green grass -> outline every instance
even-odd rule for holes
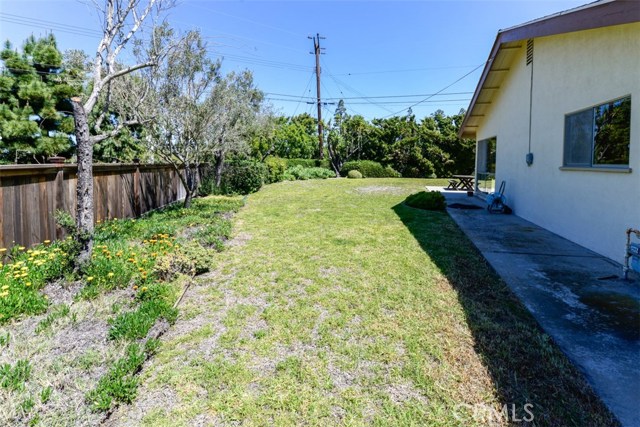
[[[377,179],[286,182],[270,185],[248,198],[247,206],[234,217],[236,243],[216,259],[217,269],[210,282],[201,284],[192,300],[186,299],[181,310],[193,329],[165,341],[153,366],[146,372],[145,391],[168,390],[175,396],[174,403],[145,401],[146,416],[138,422],[143,425],[192,425],[196,420],[224,424],[297,426],[302,425],[508,425],[508,421],[499,415],[504,405],[514,405],[519,418],[526,416],[524,405],[531,403],[536,425],[616,425],[613,419],[579,374],[491,270],[445,212],[417,210],[403,204],[405,198],[429,185],[446,185],[446,180]]]

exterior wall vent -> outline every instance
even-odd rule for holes
[[[534,40],[530,38],[527,42],[526,62],[526,65],[529,65],[533,63],[533,58]]]

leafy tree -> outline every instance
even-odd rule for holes
[[[328,127],[330,128],[327,139],[327,149],[331,165],[338,176],[344,163],[348,161],[362,150],[363,142],[367,137],[368,131],[365,120],[360,116],[351,116],[347,114],[345,105],[343,100],[340,100],[336,108],[332,124]]]
[[[270,127],[272,131],[255,139],[252,143],[252,154],[256,157],[263,159],[270,155],[285,158],[299,158],[312,159],[317,153],[317,120],[306,113],[291,117],[274,117],[270,119]]]
[[[81,81],[75,79],[77,71],[63,66],[63,56],[57,48],[55,37],[51,34],[38,39],[32,36],[25,41],[21,52],[14,50],[10,42],[6,41],[4,49],[0,53],[4,66],[0,79],[0,162],[9,163],[45,162],[48,156],[60,154],[69,154],[72,149],[70,135],[73,131],[73,119],[70,114],[69,96],[81,88]]]
[[[185,207],[189,206],[200,185],[198,173],[204,162],[214,163],[215,185],[220,188],[222,173],[227,156],[247,152],[249,147],[246,142],[256,131],[262,98],[262,94],[254,86],[251,72],[231,73],[223,77],[220,73],[220,63],[207,58],[207,47],[198,31],[190,31],[158,67],[148,70],[147,77],[152,90],[145,107],[146,114],[153,119],[147,127],[149,132],[147,141],[150,151],[166,162],[171,164],[178,173],[186,190]]]
[[[212,131],[216,141],[214,152],[214,170],[216,186],[220,187],[224,164],[228,155],[248,154],[250,150],[248,142],[260,123],[258,119],[262,110],[263,93],[255,87],[252,73],[246,69],[244,72],[238,73],[233,72],[218,80],[208,100],[211,109],[215,115]]]
[[[211,91],[216,81],[220,79],[219,69],[221,64],[207,58],[206,46],[199,32],[193,30],[180,42],[179,47],[168,54],[159,66],[147,72],[147,78],[153,92],[145,107],[147,113],[153,120],[147,141],[150,150],[160,158],[174,167],[186,190],[185,207],[189,206],[198,186],[197,174],[201,164],[213,157],[218,142],[213,128],[216,117],[212,103]]]

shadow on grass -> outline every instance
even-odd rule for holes
[[[501,404],[507,406],[510,420],[519,425],[554,426],[615,426],[619,424],[585,381],[582,375],[569,361],[550,338],[541,329],[530,313],[491,268],[478,251],[446,213],[426,211],[412,208],[402,203],[392,208],[423,249],[440,269],[456,292],[475,342],[475,350],[490,373]],[[515,418],[512,412],[515,407]]]

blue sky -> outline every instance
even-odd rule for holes
[[[343,97],[350,114],[363,114],[367,119],[404,114],[410,105],[419,119],[441,109],[450,115],[467,106],[498,30],[587,3],[589,0],[413,1],[219,1],[183,0],[167,13],[169,22],[181,30],[199,29],[208,40],[212,57],[224,56],[223,71],[251,69],[258,87],[265,93],[277,112],[287,115],[308,112],[315,116],[315,105],[306,103],[316,95],[312,41],[306,37],[319,33],[324,38],[320,44],[326,49],[321,61],[322,96],[332,103]],[[82,49],[91,54],[97,45],[99,21],[90,1],[66,0],[0,0],[0,40],[10,39],[17,46],[30,34],[43,35],[52,30],[57,37],[60,49]],[[325,117],[333,113],[335,105],[326,105],[323,112]],[[428,97],[450,85],[441,95]]]

